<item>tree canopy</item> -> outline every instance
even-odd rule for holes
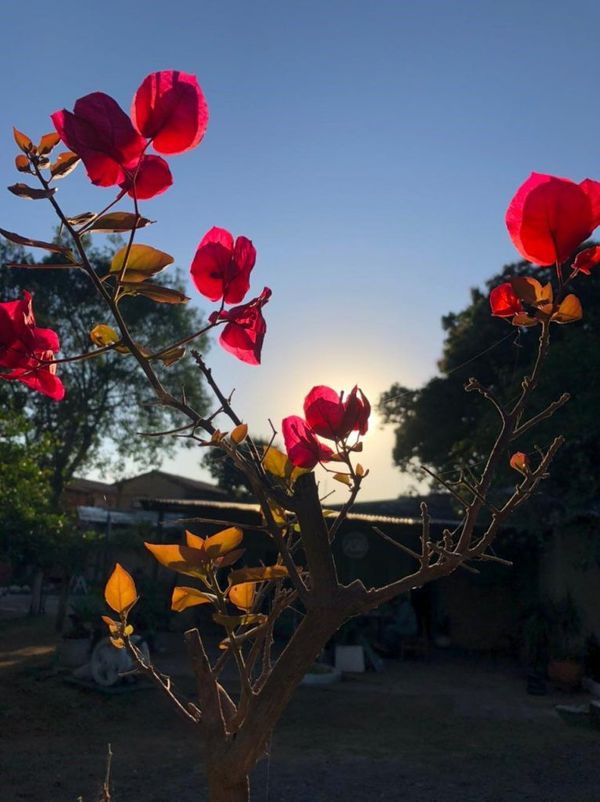
[[[43,465],[49,469],[54,498],[58,499],[64,486],[76,472],[85,468],[113,466],[119,468],[127,459],[142,468],[158,466],[163,458],[173,452],[177,441],[171,437],[139,437],[136,433],[167,430],[182,423],[172,409],[156,404],[153,392],[138,366],[129,356],[112,351],[92,359],[58,365],[59,373],[68,389],[64,400],[57,403],[16,383],[0,382],[0,402],[7,409],[24,413],[27,420],[24,435],[26,446],[38,442],[43,435],[52,437],[53,447],[44,456]],[[52,326],[61,337],[61,357],[81,354],[92,349],[89,332],[97,323],[113,324],[85,275],[76,270],[32,270],[23,268],[0,270],[0,291],[4,299],[19,297],[25,288],[32,293],[38,326]],[[199,330],[203,323],[201,314],[192,307],[182,304],[160,304],[143,297],[126,297],[122,304],[131,333],[145,348],[159,349]],[[156,371],[173,394],[185,394],[189,402],[202,413],[207,405],[200,373],[188,355],[168,368],[156,362]],[[0,242],[0,263],[32,261],[25,252],[5,242]],[[106,273],[115,244],[93,253],[99,274]],[[206,347],[206,341],[199,337],[194,346],[202,350]],[[50,263],[54,260],[50,257],[43,262]]]
[[[523,376],[530,372],[540,327],[516,328],[490,314],[488,294],[473,288],[469,305],[459,313],[450,313],[441,320],[445,335],[442,356],[438,364],[440,373],[417,390],[396,383],[381,396],[379,409],[385,420],[396,425],[396,438],[393,457],[397,467],[423,479],[422,465],[428,466],[447,479],[456,479],[460,469],[480,469],[498,428],[498,419],[493,407],[478,394],[465,392],[464,384],[472,375],[504,401],[517,397]],[[596,412],[600,399],[600,351],[597,344],[600,331],[600,274],[592,272],[591,277],[581,276],[576,280],[576,291],[584,310],[583,321],[567,327],[552,326],[552,345],[541,382],[534,412],[540,411],[566,391],[572,399],[551,418],[514,444],[514,449],[529,453],[548,442],[553,434],[562,433],[567,438],[553,465],[550,482],[544,484],[544,491],[560,499],[565,508],[575,509],[589,502],[598,492],[597,456],[600,451],[600,420]],[[543,282],[549,278],[549,270],[522,262],[509,265],[486,283],[489,290],[515,275],[531,275]],[[510,476],[507,454],[505,479]]]

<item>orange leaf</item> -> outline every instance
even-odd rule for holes
[[[531,306],[538,306],[553,302],[553,294],[552,287],[550,283],[543,285],[535,279],[530,277],[513,277],[510,282],[513,289],[518,298],[524,303]]]
[[[105,598],[108,605],[117,613],[126,615],[137,600],[137,593],[134,581],[130,574],[117,562],[114,570],[105,587]]]
[[[529,327],[537,325],[540,322],[538,318],[530,316],[526,313],[520,313],[513,316],[511,323],[515,326],[522,327]]]
[[[49,154],[57,144],[61,141],[59,136],[56,132],[53,132],[43,135],[37,147],[37,151],[40,156],[43,156]]]
[[[13,135],[16,143],[21,150],[25,153],[35,152],[35,149],[32,142],[28,136],[19,131],[13,126]]]
[[[522,452],[516,452],[511,456],[510,461],[510,465],[513,469],[518,471],[524,475],[526,475],[529,469],[529,460],[526,454]]]
[[[197,549],[204,550],[204,538],[198,536],[187,530],[185,530],[186,543],[188,547]]]
[[[18,154],[15,159],[15,166],[18,171],[23,172],[32,173],[29,165],[29,159],[24,154]]]
[[[230,527],[208,538],[204,542],[204,546],[207,556],[212,559],[220,557],[237,548],[243,538],[243,531],[236,527]]]
[[[552,316],[551,321],[561,324],[565,324],[578,321],[582,318],[583,314],[581,303],[578,298],[573,294],[569,294],[563,300],[557,310]]]
[[[171,609],[175,611],[180,612],[192,606],[200,605],[214,602],[216,599],[215,595],[205,593],[195,588],[182,586],[174,587],[172,598]]]
[[[221,568],[227,567],[232,565],[236,562],[242,557],[245,552],[245,549],[237,549],[232,551],[221,557],[216,558],[214,561],[215,566]]]
[[[254,582],[246,582],[234,585],[229,588],[229,600],[240,609],[248,611],[251,609],[254,602],[256,588]]]
[[[235,445],[239,445],[246,439],[248,431],[248,424],[242,423],[235,427],[232,431],[230,435],[230,439]]]
[[[159,545],[146,542],[145,546],[161,564],[170,569],[183,574],[204,580],[206,577],[206,568],[207,558],[204,552],[198,549],[176,544]]]

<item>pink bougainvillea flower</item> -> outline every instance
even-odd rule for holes
[[[219,338],[219,342],[223,348],[247,364],[256,365],[260,364],[262,347],[266,330],[266,323],[262,315],[262,308],[268,301],[271,295],[271,290],[265,286],[260,296],[243,305],[237,306],[230,309],[212,313],[209,319],[212,324],[226,320],[226,324]]]
[[[525,259],[540,265],[563,264],[583,241],[587,239],[600,223],[600,183],[587,179],[579,184],[567,179],[536,173],[532,173],[525,183],[521,186],[510,203],[506,215],[506,224],[511,238],[516,248]]]
[[[173,183],[172,174],[166,161],[159,156],[151,155],[144,155],[134,170],[128,173],[126,178],[120,185],[122,189],[126,190],[131,197],[135,197],[139,200],[150,199],[166,191]]]
[[[180,71],[169,70],[152,73],[146,77],[135,94],[131,112],[133,121],[138,131],[152,141],[153,146],[158,153],[169,155],[181,154],[198,145],[205,133],[208,121],[208,108],[202,91],[195,76]]]
[[[55,400],[61,400],[64,396],[64,386],[56,375],[56,365],[51,363],[55,353],[60,349],[59,338],[53,330],[36,327],[32,306],[32,295],[25,291],[23,299],[11,302],[0,303],[0,378],[6,380],[16,380]]]
[[[596,246],[594,247],[588,248],[580,252],[575,259],[573,265],[573,271],[576,273],[582,273],[586,275],[591,275],[591,268],[600,264],[600,246]]]
[[[212,301],[223,299],[225,303],[240,303],[244,298],[249,288],[249,278],[256,260],[256,251],[251,241],[243,236],[239,236],[235,241],[231,233],[224,229],[214,227],[205,234],[198,247],[191,266],[191,277],[199,292]]]
[[[493,316],[504,317],[510,317],[524,312],[524,308],[519,298],[515,292],[510,282],[506,282],[494,288],[493,288],[490,294],[490,300],[491,312]]]
[[[320,442],[315,434],[300,416],[288,416],[282,422],[282,431],[288,458],[295,466],[312,470],[319,462],[328,461],[333,455],[333,451],[326,445]]]
[[[346,398],[326,386],[314,386],[304,400],[304,411],[307,423],[316,434],[331,440],[343,440],[353,431],[358,431],[364,435],[368,428],[368,420],[371,409],[369,402],[362,392],[356,385]]]
[[[137,166],[146,146],[146,141],[135,129],[129,117],[114,99],[102,92],[96,92],[77,99],[72,113],[64,109],[51,114],[51,118],[62,141],[82,159],[89,177],[93,184],[106,187],[122,184]]]

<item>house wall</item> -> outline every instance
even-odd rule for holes
[[[540,561],[539,578],[541,596],[559,602],[567,595],[571,596],[581,618],[582,635],[584,639],[591,633],[600,639],[600,533],[594,521],[582,520],[567,527],[555,531],[547,543]]]

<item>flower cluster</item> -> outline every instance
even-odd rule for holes
[[[32,306],[32,295],[25,291],[23,299],[10,302],[0,303],[0,379],[17,381],[55,400],[61,400],[64,396],[64,387],[61,381],[56,375],[56,367],[53,361],[55,353],[60,350],[59,338],[53,330],[37,327]]]
[[[304,419],[298,416],[288,416],[282,422],[282,431],[288,457],[295,466],[311,470],[320,462],[326,462],[336,458],[335,452],[327,445],[319,441],[319,436],[333,441],[344,449],[348,437],[353,431],[363,435],[367,432],[371,408],[369,402],[361,390],[356,385],[346,398],[329,387],[320,385],[313,388],[306,397],[304,403]]]
[[[506,215],[506,224],[513,243],[524,259],[541,266],[554,266],[558,274],[559,291],[556,295],[550,283],[543,285],[534,278],[519,277],[495,287],[489,295],[492,315],[509,319],[515,326],[530,326],[545,322],[568,323],[581,319],[583,313],[578,297],[565,291],[568,284],[579,272],[589,276],[591,268],[600,262],[600,248],[595,247],[584,250],[574,259],[570,275],[565,279],[563,272],[563,265],[573,258],[577,249],[600,224],[600,182],[587,179],[578,184],[568,179],[533,172],[518,190],[509,205]]]
[[[104,187],[117,186],[136,199],[149,199],[165,191],[173,182],[168,163],[161,156],[147,155],[146,151],[151,144],[157,153],[168,155],[181,154],[195,147],[202,139],[208,123],[208,111],[205,99],[195,76],[178,71],[160,71],[147,76],[136,92],[133,101],[131,119],[113,98],[103,92],[94,92],[77,100],[72,112],[63,109],[51,115],[55,128],[64,144],[81,159],[93,184]]]
[[[259,296],[244,304],[225,310],[225,304],[241,304],[250,288],[250,274],[256,262],[256,251],[251,240],[243,236],[234,238],[230,231],[213,226],[200,241],[190,269],[191,278],[199,292],[213,302],[221,301],[221,309],[211,314],[209,321],[215,325],[221,322],[226,324],[218,340],[223,348],[245,363],[259,365],[266,326],[261,310],[271,297],[271,290],[266,286]]]

